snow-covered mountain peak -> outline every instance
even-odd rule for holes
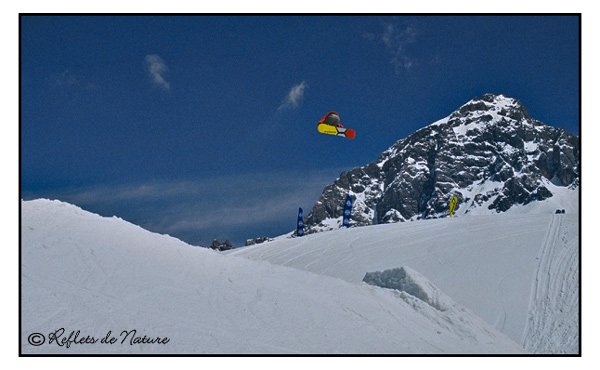
[[[439,128],[448,125],[452,127],[464,126],[473,123],[484,125],[500,122],[504,119],[507,123],[520,123],[524,121],[531,123],[531,118],[527,110],[519,100],[501,94],[497,95],[488,93],[476,98],[470,100],[449,115],[435,122],[428,125],[424,129],[428,128],[432,129],[436,127]]]
[[[531,123],[531,118],[528,111],[519,100],[503,95],[484,94],[483,96],[471,100],[460,107],[450,115],[447,121],[453,127],[475,123],[480,125],[499,124],[506,124],[511,125],[524,123]]]
[[[457,111],[463,113],[471,111],[492,111],[506,109],[524,109],[523,104],[517,99],[501,94],[498,95],[487,93],[479,97],[470,100],[466,103],[459,107]]]
[[[523,104],[519,100],[503,95],[486,94],[467,102],[446,117],[435,122],[398,141],[380,155],[376,161],[364,166],[343,172],[335,182],[325,188],[321,197],[315,205],[306,222],[310,232],[340,227],[345,195],[350,194],[355,200],[352,216],[355,225],[364,225],[448,216],[448,202],[453,195],[458,196],[457,212],[461,215],[474,212],[495,213],[549,199],[558,205],[564,203],[555,197],[563,187],[576,191],[579,183],[579,138],[561,129],[549,126],[532,118]]]

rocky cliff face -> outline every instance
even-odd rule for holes
[[[354,226],[448,216],[449,198],[454,194],[459,198],[455,213],[461,215],[482,207],[492,212],[503,212],[514,206],[547,199],[553,196],[548,184],[576,189],[579,183],[579,138],[562,129],[551,127],[530,117],[526,108],[517,100],[501,95],[487,94],[468,102],[446,117],[417,131],[413,134],[395,143],[374,162],[342,173],[334,183],[326,187],[307,218],[306,223],[309,232],[338,228],[341,223],[344,198],[349,193],[355,199],[352,217]]]

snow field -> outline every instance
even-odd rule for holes
[[[265,261],[342,279],[351,282],[361,281],[365,273],[408,266],[423,275],[456,302],[468,308],[498,330],[535,353],[577,353],[579,333],[577,310],[579,293],[578,276],[578,214],[553,215],[554,204],[534,205],[535,209],[520,214],[515,211],[506,214],[469,216],[380,225],[319,233],[293,239],[280,239],[266,244],[230,251],[230,255]],[[577,200],[562,199],[563,204],[573,204]]]
[[[410,295],[329,276],[277,265],[264,261],[253,261],[190,246],[172,237],[155,234],[117,218],[104,218],[59,201],[35,200],[22,203],[22,303],[22,352],[67,354],[88,353],[377,353],[521,353],[521,346],[455,303],[456,309],[441,311]],[[124,330],[136,330],[138,336],[169,338],[166,344],[101,343],[99,339],[111,332],[116,338]],[[64,339],[70,331],[80,331],[81,335],[96,339],[96,343],[72,343],[68,348],[49,341],[50,335],[61,328],[65,329]],[[41,346],[31,345],[27,338],[36,333],[44,335],[47,341]],[[313,236],[296,240],[306,244]]]

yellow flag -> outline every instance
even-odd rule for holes
[[[451,217],[452,217],[454,213],[454,209],[458,201],[458,197],[455,195],[453,195],[450,200],[449,207],[449,212]]]

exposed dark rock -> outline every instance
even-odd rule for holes
[[[486,94],[468,102],[440,122],[425,127],[394,144],[373,163],[344,172],[332,184],[327,186],[306,219],[307,233],[326,229],[325,220],[341,218],[346,194],[350,193],[355,200],[352,216],[354,226],[448,216],[449,198],[456,194],[459,200],[455,210],[455,214],[482,207],[501,213],[514,206],[547,199],[553,196],[547,185],[562,186],[574,189],[579,185],[580,168],[579,155],[579,138],[561,129],[549,126],[531,118],[526,108],[517,100],[501,95]]]
[[[216,239],[215,238],[211,244],[211,247],[212,249],[220,251],[229,250],[233,248],[233,246],[229,240],[224,240],[226,241],[222,242]]]
[[[247,239],[245,243],[245,246],[260,244],[271,240],[271,239],[265,236],[261,237],[260,237],[252,239]]]

